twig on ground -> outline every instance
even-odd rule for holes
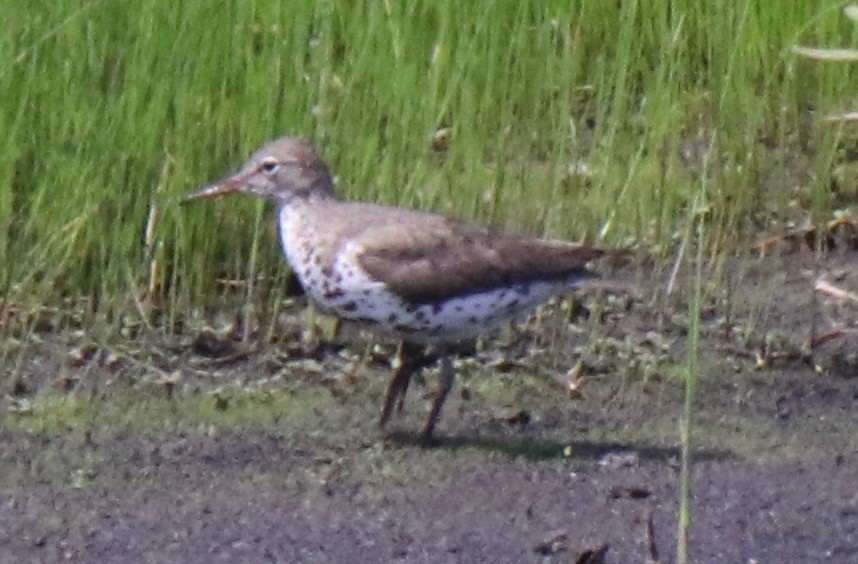
[[[828,294],[842,300],[850,301],[858,303],[858,294],[849,291],[836,286],[821,278],[816,281],[814,286],[815,290]]]

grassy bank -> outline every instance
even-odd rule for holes
[[[217,278],[284,280],[271,220],[260,203],[241,200],[189,207],[177,205],[185,191],[232,170],[260,141],[289,132],[317,139],[348,196],[418,206],[555,236],[599,238],[609,244],[671,249],[707,162],[710,235],[723,248],[747,245],[747,235],[780,220],[835,206],[828,193],[829,171],[838,141],[829,129],[818,129],[809,110],[834,108],[856,84],[844,67],[806,64],[788,52],[792,44],[848,45],[852,31],[836,6],[820,1],[785,6],[772,2],[624,2],[620,5],[588,2],[437,2],[420,4],[321,2],[172,3],[105,0],[76,3],[11,2],[0,14],[0,90],[0,293],[23,309],[99,296],[86,306],[99,320],[140,313],[157,301],[173,319],[215,294],[246,292],[217,283]]]

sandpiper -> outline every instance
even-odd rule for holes
[[[309,299],[322,311],[361,324],[368,329],[397,337],[412,347],[433,344],[440,354],[440,383],[423,429],[422,440],[429,442],[455,375],[448,349],[461,341],[471,339],[526,314],[549,298],[567,292],[592,273],[585,268],[588,262],[603,255],[604,251],[576,243],[518,235],[424,211],[338,199],[329,170],[312,143],[298,137],[285,137],[268,142],[251,155],[239,172],[189,195],[186,200],[213,198],[238,191],[268,198],[277,208],[281,243],[287,259]],[[405,359],[393,373],[380,421],[383,427],[395,409],[401,409],[411,375],[420,365]]]

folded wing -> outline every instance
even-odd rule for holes
[[[420,223],[420,229],[405,230],[393,225],[388,229],[377,228],[358,237],[352,242],[357,245],[357,260],[369,276],[382,282],[391,290],[413,303],[432,303],[448,298],[511,285],[539,281],[552,281],[590,276],[585,267],[588,262],[603,255],[604,251],[579,244],[508,234],[492,229],[435,215],[435,221]]]

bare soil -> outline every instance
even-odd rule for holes
[[[670,562],[676,549],[680,422],[684,389],[688,277],[683,274],[672,297],[663,296],[669,272],[627,267],[618,275],[623,291],[587,291],[582,301],[550,305],[535,318],[482,344],[458,363],[460,377],[439,426],[440,446],[424,450],[415,440],[434,381],[432,369],[410,393],[405,410],[384,433],[375,424],[389,373],[389,351],[345,335],[337,345],[324,340],[296,346],[299,310],[286,311],[275,343],[239,342],[226,332],[94,337],[86,330],[56,330],[11,337],[0,382],[6,397],[0,423],[0,562],[230,561],[411,562]],[[703,320],[702,377],[696,394],[690,556],[693,562],[858,562],[858,342],[849,332],[858,325],[858,303],[811,291],[820,276],[854,293],[858,287],[858,252],[836,252],[822,259],[801,250],[778,257],[724,264],[710,274]],[[809,339],[835,329],[846,330],[809,351]]]

